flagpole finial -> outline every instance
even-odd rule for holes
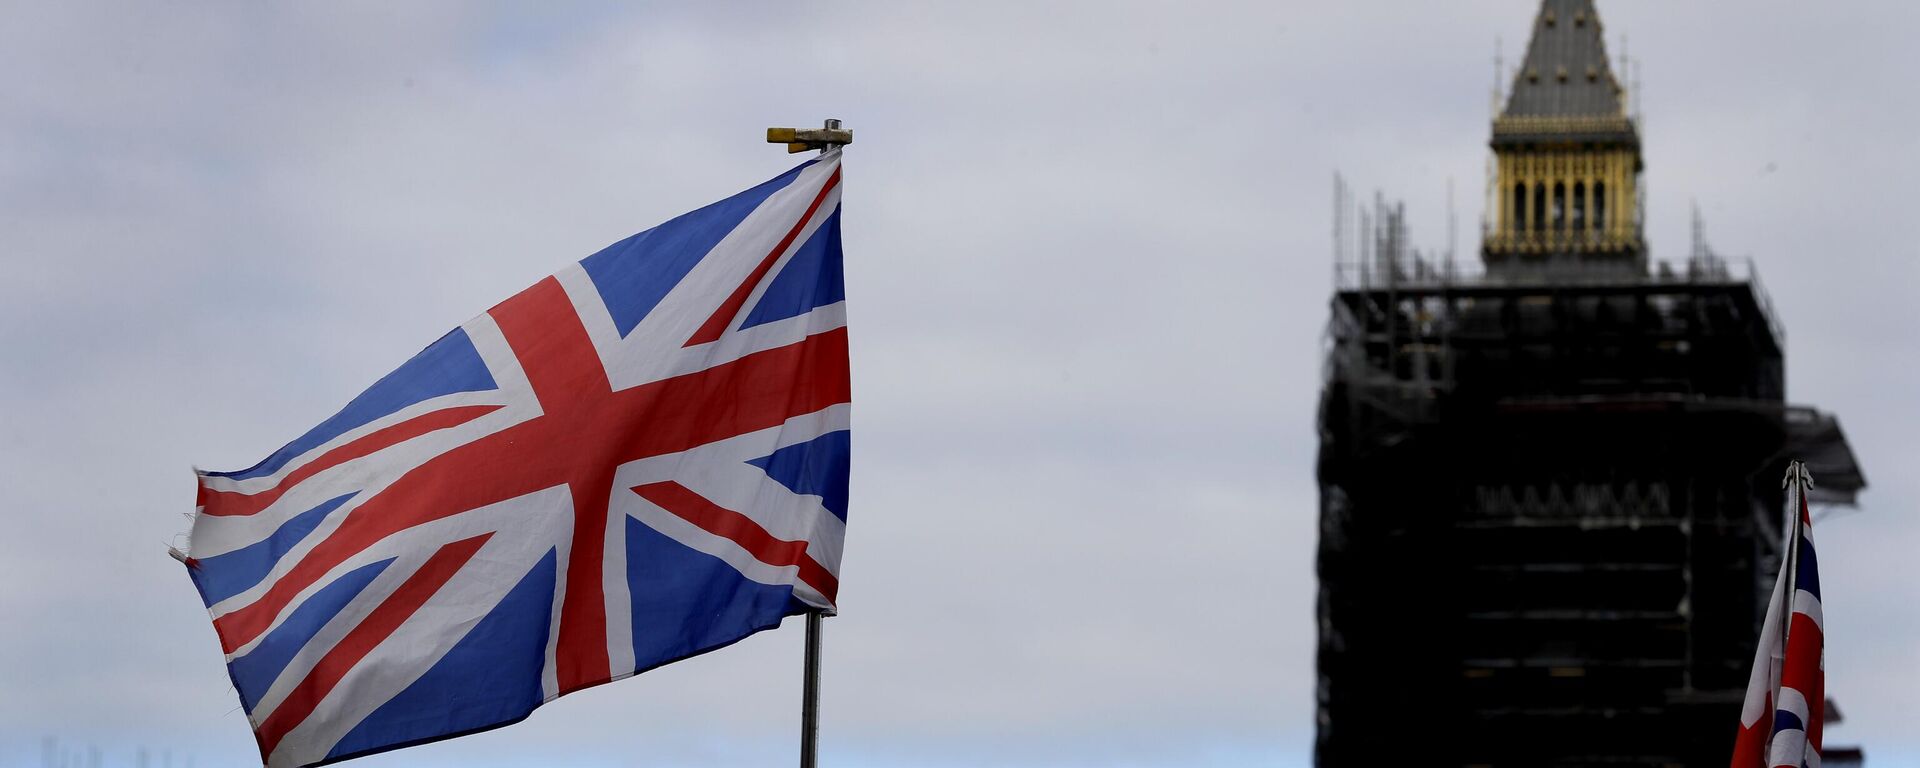
[[[852,130],[842,128],[842,121],[838,119],[826,119],[822,128],[814,129],[782,128],[775,127],[767,129],[767,143],[786,144],[790,154],[813,150],[826,150],[834,147],[847,145],[853,142]]]
[[[1782,487],[1786,488],[1797,480],[1805,487],[1810,488],[1814,486],[1811,475],[1804,462],[1796,460],[1790,462],[1782,481]]]

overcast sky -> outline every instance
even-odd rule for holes
[[[129,765],[137,747],[201,766],[243,765],[255,748],[190,580],[165,553],[193,507],[192,467],[244,468],[300,433],[450,327],[602,245],[775,175],[796,161],[760,141],[763,128],[843,118],[859,138],[847,154],[844,215],[858,433],[841,617],[827,623],[823,758],[831,766],[1297,766],[1311,748],[1315,405],[1329,277],[1331,174],[1407,199],[1417,242],[1445,246],[1447,183],[1457,191],[1464,253],[1477,247],[1496,36],[1512,60],[1523,48],[1534,2],[1335,3],[709,3],[699,9],[573,4],[557,15],[507,3],[163,4],[0,3],[0,520],[0,765],[37,765],[46,739]],[[1688,201],[1697,199],[1720,252],[1755,259],[1788,330],[1789,399],[1837,411],[1871,482],[1860,511],[1826,517],[1819,530],[1828,625],[1828,688],[1849,718],[1828,741],[1864,743],[1878,765],[1920,763],[1920,556],[1920,364],[1920,257],[1917,6],[1909,2],[1602,3],[1610,45],[1624,33],[1644,67],[1649,234],[1655,259],[1685,257]],[[795,622],[723,651],[564,698],[509,729],[359,761],[358,765],[763,765],[788,763],[796,744],[801,630]]]

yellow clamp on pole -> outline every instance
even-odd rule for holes
[[[853,142],[852,130],[843,129],[838,119],[828,119],[822,128],[814,129],[782,128],[767,128],[767,143],[786,144],[789,154],[813,150],[824,150],[836,146],[843,146]]]

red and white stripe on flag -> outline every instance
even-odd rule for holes
[[[1819,768],[1824,712],[1824,634],[1818,571],[1805,492],[1810,480],[1802,463],[1794,462],[1789,469],[1789,499],[1796,513],[1757,647],[1731,764],[1732,768]]]

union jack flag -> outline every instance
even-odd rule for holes
[[[1824,631],[1817,563],[1806,496],[1811,479],[1803,463],[1793,461],[1788,471],[1789,502],[1795,514],[1755,656],[1731,764],[1732,768],[1820,768],[1824,711]]]
[[[764,184],[616,243],[525,290],[445,335],[320,424],[249,470],[199,473],[198,506],[184,562],[211,615],[235,687],[269,767],[315,765],[510,724],[558,696],[718,648],[809,610],[834,611],[847,502],[850,392],[839,217],[840,152],[835,149]]]

